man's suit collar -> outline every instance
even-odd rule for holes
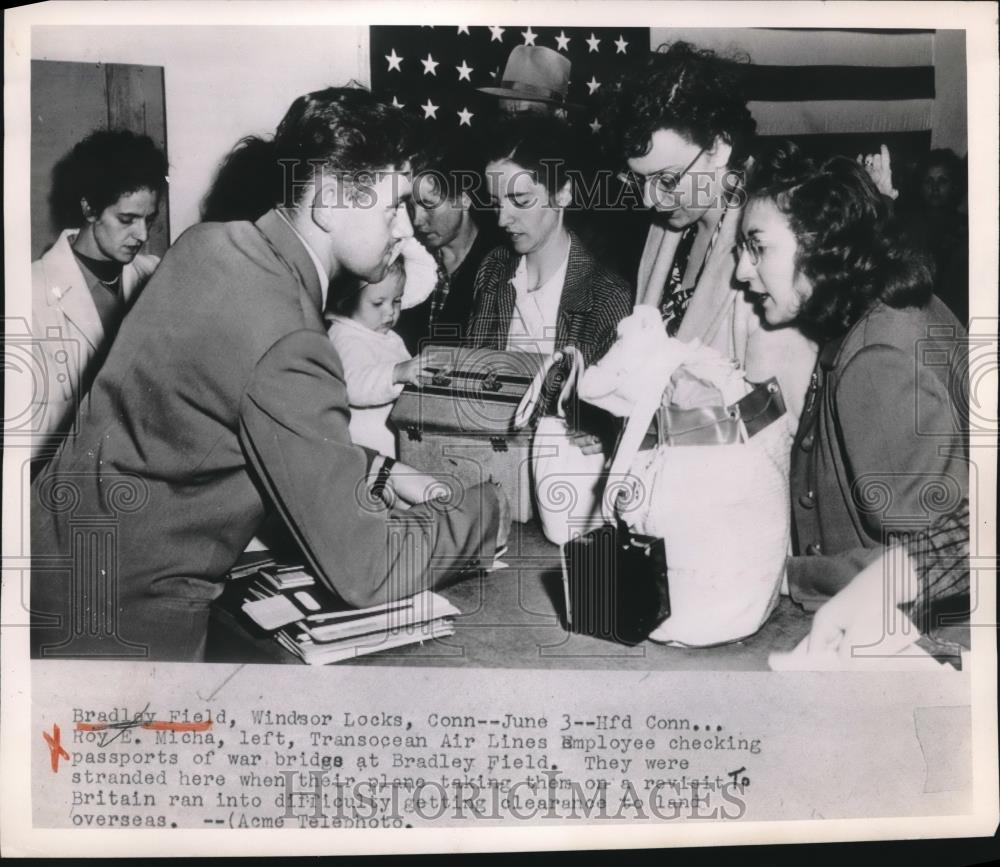
[[[323,295],[316,267],[302,240],[289,224],[273,208],[256,221],[255,225],[263,233],[274,249],[298,277],[317,310],[322,314],[323,302]]]

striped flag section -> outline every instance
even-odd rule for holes
[[[749,57],[745,80],[749,106],[758,125],[758,134],[766,140],[790,138],[815,155],[846,154],[874,151],[884,142],[899,159],[908,160],[930,147],[935,95],[934,30],[880,30],[745,28],[655,28],[650,31],[652,47],[682,39],[727,55]]]

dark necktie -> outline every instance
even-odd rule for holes
[[[661,312],[668,336],[675,336],[680,325],[695,288],[685,289],[681,286],[697,231],[697,225],[692,225],[684,230],[667,279],[661,304]]]

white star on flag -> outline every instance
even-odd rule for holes
[[[596,118],[588,125],[593,133],[598,133],[602,126]]]
[[[436,76],[436,68],[439,63],[433,60],[432,56],[429,52],[427,59],[419,61],[424,65],[424,75],[430,74]]]
[[[421,106],[424,112],[424,119],[432,118],[436,119],[436,111],[438,110],[439,106],[433,104],[428,97],[427,103]]]
[[[596,92],[601,85],[601,83],[596,80],[596,77],[592,76],[591,80],[588,82],[586,84],[589,90],[589,96]]]
[[[533,32],[530,25],[525,32],[523,30],[521,34],[524,40],[524,45],[530,45],[534,46],[535,39],[537,38],[537,34]]]
[[[600,41],[592,31],[590,39],[584,40],[587,42],[589,49],[588,53],[593,52],[597,52]]]
[[[474,114],[468,111],[464,106],[462,111],[456,113],[459,118],[459,125],[467,125],[471,127],[471,120]]]
[[[491,32],[491,42],[494,41],[502,42],[502,38],[505,31],[505,29],[501,27],[497,26],[490,26],[489,28]]]
[[[401,71],[401,63],[403,58],[397,55],[394,48],[393,48],[390,55],[384,56],[388,63],[388,71]]]
[[[457,35],[465,34],[466,35],[470,35],[468,26],[458,26],[457,31]]]
[[[617,48],[616,54],[619,53],[626,54],[626,49],[629,43],[624,40],[622,35],[620,33],[619,39],[614,42]]]
[[[564,35],[566,34],[561,30],[559,36],[555,37],[557,42],[557,50],[563,50],[568,51],[568,44],[571,40],[571,38]]]
[[[473,70],[473,68],[468,66],[463,58],[462,66],[455,67],[459,74],[459,81],[465,80],[471,82],[470,74]]]
[[[404,108],[406,104],[399,103],[397,98],[394,94],[392,102],[393,107],[400,109]]]

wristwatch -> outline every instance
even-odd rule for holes
[[[394,458],[386,456],[384,461],[378,472],[374,483],[371,489],[372,496],[377,499],[383,499],[383,495],[392,469],[396,462]]]

